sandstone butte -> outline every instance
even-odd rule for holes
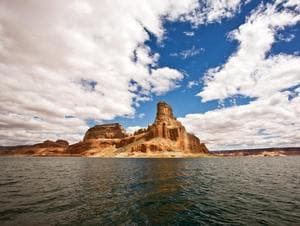
[[[127,134],[123,128],[119,123],[106,124],[102,125],[97,125],[87,130],[82,141],[71,145],[66,141],[62,140],[52,141],[47,141],[38,144],[27,146],[20,146],[12,147],[8,150],[2,151],[2,154],[19,155],[54,156],[74,156],[107,157],[191,157],[204,156],[210,154],[204,143],[200,142],[199,138],[194,135],[187,132],[182,124],[174,117],[172,109],[166,102],[159,102],[157,105],[157,111],[154,123],[143,129],[138,130],[132,134]]]

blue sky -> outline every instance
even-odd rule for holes
[[[45,139],[65,139],[75,142],[81,139],[87,128],[102,123],[119,122],[130,132],[141,127],[145,127],[154,121],[157,101],[164,100],[172,106],[175,114],[188,130],[198,136],[211,150],[282,146],[299,146],[300,122],[299,104],[300,78],[300,3],[294,0],[284,1],[244,1],[234,0],[200,1],[194,0],[159,2],[161,1],[124,1],[114,4],[104,1],[83,0],[64,3],[54,1],[45,5],[31,1],[20,6],[15,1],[4,1],[0,3],[2,16],[0,20],[0,75],[2,76],[1,95],[0,122],[2,126],[0,137],[3,145],[8,145],[39,142]]]

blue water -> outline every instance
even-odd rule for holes
[[[65,157],[61,158],[39,157],[0,157],[0,225],[300,225],[300,156],[290,157],[253,158],[249,157],[184,159],[119,159],[79,158]]]

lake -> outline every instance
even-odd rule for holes
[[[110,159],[66,157],[0,157],[0,225],[152,225],[300,225],[300,156],[286,157],[255,158],[251,157],[229,157],[186,159]]]

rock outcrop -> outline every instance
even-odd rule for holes
[[[66,149],[69,145],[68,141],[62,140],[50,141],[52,140],[47,140],[42,143],[35,144],[34,146],[44,148],[51,148],[55,147],[58,148],[62,148]]]
[[[192,134],[187,133],[181,122],[177,121],[173,114],[172,108],[165,102],[159,102],[157,105],[157,112],[155,120],[153,124],[149,126],[145,133],[146,142],[150,144],[142,149],[146,149],[146,151],[168,151],[172,150],[179,151],[186,153],[208,153],[208,151],[204,144],[201,144],[199,138]],[[151,142],[152,139],[158,140],[156,139],[158,138],[165,141],[161,142]]]
[[[86,141],[94,139],[121,139],[125,137],[126,135],[125,131],[122,126],[118,123],[111,123],[113,124],[97,125],[89,129],[88,130],[85,135],[83,140],[86,142]]]
[[[101,125],[96,125],[88,130],[85,135],[83,141],[70,146],[68,149],[69,153],[78,154],[82,153],[85,155],[106,155],[110,153],[113,155],[137,155],[141,154],[162,155],[172,153],[172,155],[201,154],[207,154],[208,151],[205,145],[194,135],[186,132],[186,131],[182,124],[174,117],[172,109],[166,102],[159,102],[157,105],[157,114],[154,123],[147,128],[138,130],[132,135],[127,135],[121,125],[117,123]]]
[[[24,155],[43,156],[60,156],[69,155],[68,151],[67,150],[69,146],[68,142],[64,140],[60,140],[54,141],[46,140],[46,141],[32,145],[26,145],[11,147],[6,147],[0,154],[5,155]]]

